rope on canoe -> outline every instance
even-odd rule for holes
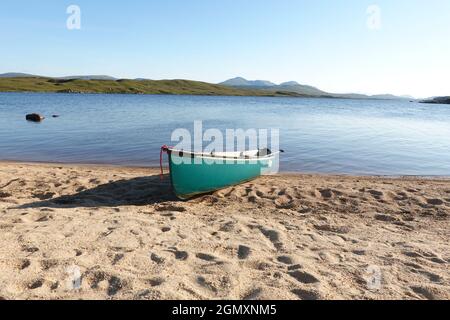
[[[168,152],[169,148],[167,145],[163,145],[161,148],[160,153],[160,178],[161,182],[164,178],[163,160],[163,153],[164,153]]]

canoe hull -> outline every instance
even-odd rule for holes
[[[198,195],[215,191],[255,179],[272,167],[274,158],[270,156],[256,160],[236,159],[222,160],[198,157],[200,158],[181,156],[176,153],[169,153],[170,173],[173,190],[177,197],[183,200],[191,198]]]

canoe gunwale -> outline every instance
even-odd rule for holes
[[[196,152],[187,151],[174,149],[172,148],[167,148],[166,150],[169,155],[173,153],[178,153],[178,157],[189,157],[193,158],[198,157],[198,158],[215,160],[219,159],[230,160],[251,160],[255,161],[262,160],[267,160],[272,159],[279,154],[281,151],[274,152],[270,154],[263,156],[246,156],[242,157],[242,156],[238,157],[234,156],[226,156]],[[256,150],[250,152],[258,152]]]

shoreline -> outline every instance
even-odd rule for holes
[[[160,180],[159,169],[59,164],[0,162],[0,296],[4,299],[181,299],[194,300],[235,299],[327,300],[344,299],[450,299],[450,241],[450,185],[448,180],[291,174],[261,177],[253,181],[186,201],[178,201],[170,191],[170,178]],[[372,270],[377,270],[378,287],[371,287]],[[78,279],[69,278],[74,270],[80,275]],[[79,287],[72,287],[75,280]]]
[[[308,176],[331,177],[367,178],[394,179],[420,179],[440,181],[445,181],[450,180],[450,175],[446,176],[442,175],[388,175],[366,174],[336,173],[309,172],[291,171],[281,171],[272,176]],[[160,168],[158,165],[143,166],[139,165],[111,164],[105,163],[88,163],[66,162],[30,161],[10,160],[0,160],[0,166],[3,164],[32,165],[40,165],[48,167],[60,166],[67,167],[106,168],[113,168],[134,170],[139,169],[145,170],[146,169],[159,172]],[[168,166],[164,166],[164,172],[168,173]]]
[[[354,93],[347,94],[331,93],[325,92],[312,94],[301,91],[296,91],[296,88],[277,88],[227,86],[222,84],[217,84],[200,81],[182,79],[162,80],[152,80],[148,79],[144,80],[128,79],[102,80],[95,80],[75,79],[69,80],[47,77],[35,76],[31,77],[7,78],[0,78],[0,93],[7,93],[11,92],[24,93],[51,93],[74,94],[120,94],[143,95],[182,95],[205,96],[227,96],[250,97],[277,97],[308,98],[374,100],[412,100],[404,97],[391,95],[387,97],[384,95],[369,95]]]
[[[291,95],[287,94],[281,95],[274,94],[260,95],[232,95],[210,94],[180,94],[172,93],[174,94],[162,93],[129,93],[125,92],[121,93],[113,92],[115,93],[101,92],[58,92],[48,91],[50,92],[42,91],[0,91],[0,93],[5,93],[36,94],[79,95],[116,95],[139,96],[174,96],[181,97],[185,96],[190,97],[225,97],[248,98],[282,98],[289,99],[287,98],[300,99],[327,99],[350,100],[355,100],[362,101],[366,100],[373,101],[404,101],[408,100],[399,98],[398,99],[378,98],[365,97],[361,98],[351,97],[327,96],[311,96],[299,94],[297,95]],[[429,104],[440,105],[439,103],[424,103]],[[418,103],[416,100],[410,103]]]

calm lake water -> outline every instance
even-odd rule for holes
[[[176,128],[192,129],[194,120],[203,120],[204,128],[243,128],[280,128],[281,147],[287,151],[282,157],[281,167],[283,171],[359,174],[396,175],[450,175],[450,105],[430,105],[397,101],[284,98],[118,95],[39,94],[25,93],[0,93],[0,160],[6,160],[118,164],[122,165],[155,166],[159,164],[159,149],[162,144],[170,144],[171,131]],[[48,118],[38,125],[25,121],[25,113],[39,112]],[[59,114],[60,118],[51,118],[52,114]]]

